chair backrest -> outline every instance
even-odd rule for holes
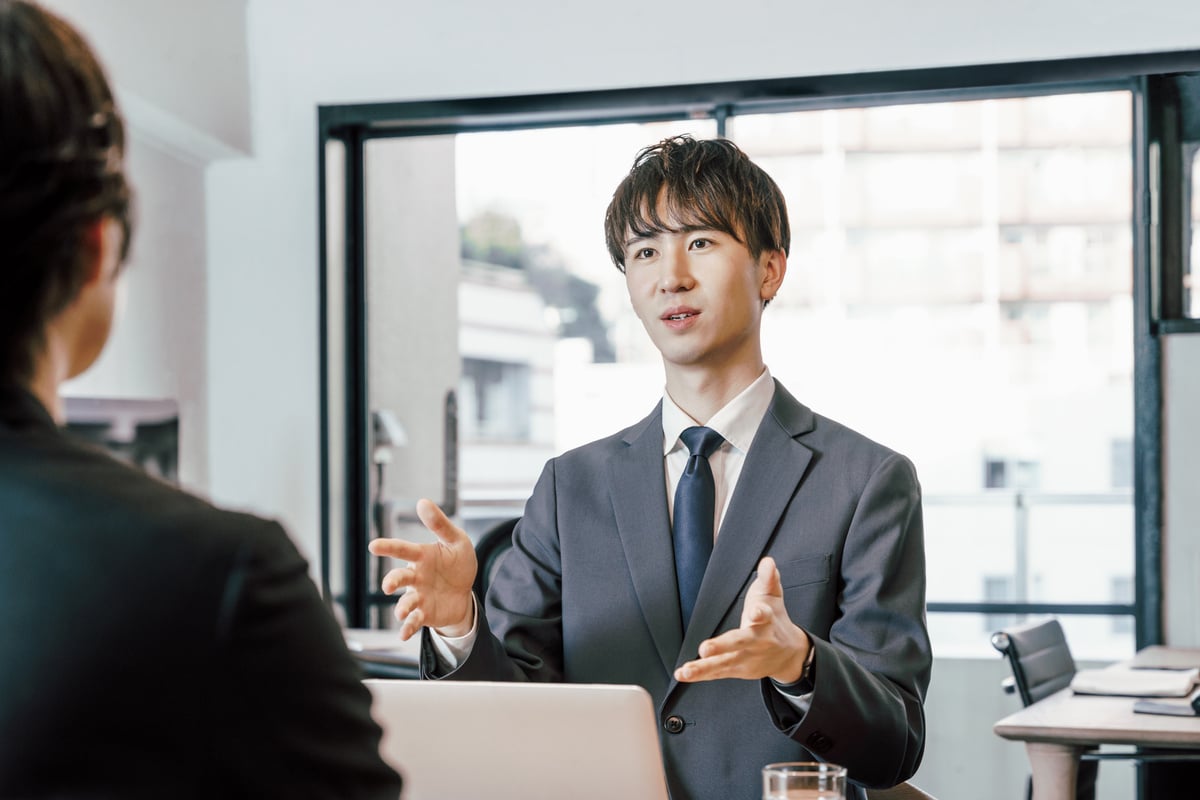
[[[867,800],[936,800],[933,796],[908,782],[886,789],[867,789]]]
[[[476,544],[477,572],[473,588],[480,602],[484,600],[489,585],[502,557],[512,548],[512,535],[519,518],[514,518],[498,523],[486,531]]]
[[[1075,674],[1076,668],[1061,626],[1055,618],[1002,629],[992,636],[992,645],[1008,659],[1022,704],[1027,706],[1068,686]]]

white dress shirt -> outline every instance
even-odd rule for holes
[[[695,420],[677,406],[668,393],[664,392],[662,411],[666,488],[669,514],[672,522],[676,489],[691,453],[679,437],[686,428],[702,425],[718,432],[725,439],[708,458],[714,479],[715,501],[714,538],[718,535],[728,502],[734,491],[752,441],[774,395],[774,384],[768,369],[764,370],[760,376],[705,422]]]

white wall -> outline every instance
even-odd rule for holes
[[[1166,336],[1163,349],[1164,375],[1164,480],[1167,488],[1163,511],[1164,525],[1165,632],[1167,641],[1175,645],[1200,647],[1200,334]]]
[[[145,139],[158,139],[160,146],[185,148],[208,159],[248,151],[250,143],[249,110],[250,103],[245,26],[246,0],[208,0],[198,3],[164,0],[44,0],[45,4],[82,29],[116,83],[121,107]]]

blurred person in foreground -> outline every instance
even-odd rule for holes
[[[609,254],[624,277],[631,303],[663,360],[666,390],[648,417],[613,435],[563,454],[547,463],[485,598],[471,594],[477,563],[469,538],[427,500],[417,510],[438,541],[425,544],[382,538],[371,543],[372,552],[408,561],[384,576],[384,591],[406,590],[395,606],[404,638],[422,630],[422,672],[432,678],[628,683],[646,687],[657,707],[666,773],[673,800],[754,800],[761,795],[760,768],[768,762],[825,760],[848,768],[850,798],[863,798],[863,787],[888,787],[910,778],[921,762],[925,740],[924,698],[930,678],[931,652],[925,620],[925,569],[920,486],[909,459],[804,406],[773,378],[761,355],[761,319],[785,279],[790,235],[784,197],[775,182],[731,142],[677,137],[644,149],[614,193],[605,224]]]
[[[378,756],[380,731],[369,715],[370,699],[339,630],[308,576],[306,564],[277,522],[219,510],[65,435],[59,387],[94,363],[108,338],[131,233],[123,122],[102,69],[84,39],[66,22],[33,3],[0,0],[0,797],[262,797],[397,798],[401,780]]]

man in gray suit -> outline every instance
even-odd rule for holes
[[[404,639],[423,630],[423,673],[430,678],[639,683],[658,705],[662,748],[672,797],[681,800],[758,798],[760,766],[775,761],[822,759],[848,767],[854,798],[867,786],[892,786],[912,776],[921,761],[925,738],[923,705],[932,659],[924,617],[925,579],[920,489],[908,459],[805,407],[769,376],[761,353],[760,318],[784,280],[790,236],[784,199],[776,184],[731,142],[678,137],[643,150],[615,193],[605,220],[609,252],[626,279],[631,303],[663,358],[666,380],[663,401],[643,420],[617,434],[563,454],[547,463],[484,603],[470,592],[477,566],[469,539],[428,500],[417,504],[422,521],[439,537],[432,545],[377,539],[370,550],[410,562],[384,576],[384,591],[405,590],[395,606]],[[702,518],[700,568],[694,564],[696,518]]]

